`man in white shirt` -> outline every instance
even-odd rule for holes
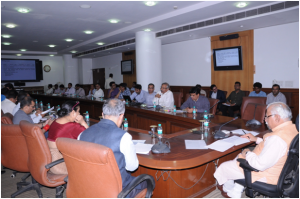
[[[200,88],[202,88],[203,87],[199,84],[198,83],[195,87],[199,88],[200,89],[200,93],[201,95],[206,97],[206,92]]]
[[[173,93],[168,89],[170,88],[169,84],[165,82],[161,86],[161,91],[158,91],[153,100],[153,104],[155,102],[156,105],[159,105],[164,107],[173,108],[174,106],[174,100]]]
[[[96,85],[96,90],[94,94],[95,99],[96,98],[100,98],[104,97],[104,93],[102,89],[101,90],[100,85],[98,82]]]
[[[68,83],[68,88],[64,94],[68,95],[75,94],[75,90],[72,86],[72,83]]]
[[[109,74],[109,78],[107,78],[105,82],[105,87],[104,85],[105,89],[110,89],[111,87],[110,86],[110,82],[111,82],[115,81],[113,79],[113,74],[111,74],[113,73]]]
[[[156,94],[156,92],[154,92],[154,88],[155,88],[154,84],[150,83],[148,86],[148,92],[145,93],[145,97],[146,99],[145,103],[149,106],[152,106],[153,104],[153,100]]]
[[[131,94],[130,98],[131,98],[132,101],[140,103],[144,103],[146,101],[145,94],[146,92],[142,90],[142,86],[140,84],[136,84],[135,88],[135,92]]]
[[[47,89],[46,94],[53,94],[53,90],[52,86],[53,88],[52,84],[48,84],[48,91]]]
[[[5,100],[1,102],[1,108],[4,114],[7,113],[11,113],[11,114],[13,113],[13,109],[15,108],[17,100],[17,96],[18,94],[15,90],[11,90],[6,94],[6,98]]]
[[[217,169],[214,175],[218,183],[218,188],[222,191],[222,195],[226,198],[226,193],[229,197],[240,198],[244,188],[245,187],[233,182],[237,179],[245,179],[244,174],[236,160],[238,158],[242,158],[247,160],[250,166],[260,171],[258,172],[251,172],[252,182],[259,181],[270,184],[276,185],[280,174],[287,157],[289,146],[292,140],[298,133],[295,124],[291,123],[292,114],[290,108],[285,103],[279,102],[275,102],[268,105],[265,118],[265,123],[272,132],[264,135],[263,139],[255,137],[250,133],[240,137],[249,139],[251,141],[255,141],[257,145],[253,151],[246,149],[233,160],[222,163]]]
[[[61,93],[60,88],[59,89],[58,84],[55,84],[54,89],[54,93],[57,94]]]
[[[75,91],[76,89],[75,94],[81,96],[79,97],[85,96],[85,92],[83,88],[81,88],[79,84],[76,84],[75,87]]]

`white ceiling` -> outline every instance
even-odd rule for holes
[[[156,5],[151,7],[147,6],[141,1],[63,1],[2,1],[1,16],[1,35],[6,34],[12,35],[11,39],[1,38],[1,43],[6,42],[13,43],[8,46],[1,44],[1,54],[13,54],[20,53],[24,55],[46,55],[53,54],[57,55],[70,54],[71,49],[80,52],[93,49],[99,47],[96,42],[104,42],[106,45],[134,38],[136,32],[141,31],[146,28],[150,28],[154,32],[158,32],[183,25],[228,15],[230,14],[278,3],[273,1],[249,1],[247,7],[241,9],[234,6],[239,1],[160,1]],[[299,6],[291,8],[260,15],[209,26],[192,30],[161,37],[162,44],[166,44],[238,31],[260,28],[299,21]],[[131,44],[126,46],[116,48],[84,56],[86,58],[92,58],[131,50],[135,48],[135,44]],[[20,7],[30,9],[29,13],[24,14],[17,11]],[[107,21],[110,19],[120,19],[120,23],[112,24]],[[4,26],[8,23],[12,23],[18,26],[12,29]],[[91,5],[90,9],[83,9],[79,6],[84,4]],[[94,34],[84,34],[84,30],[93,30]],[[65,42],[66,38],[75,39],[71,42]],[[49,44],[55,44],[55,48],[48,47]],[[20,49],[27,49],[27,52],[21,52]],[[173,8],[177,5],[177,9]]]

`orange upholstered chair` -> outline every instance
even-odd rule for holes
[[[13,124],[12,119],[13,121],[13,115],[10,113],[6,113],[2,115],[1,120],[1,124]]]
[[[240,111],[241,115],[241,118],[243,118],[243,115],[248,104],[251,103],[262,104],[266,104],[266,99],[268,98],[264,97],[243,97],[243,100]]]
[[[243,121],[244,120],[248,120],[255,119],[262,123],[263,125],[264,121],[264,118],[267,105],[265,104],[248,103],[242,116]],[[255,117],[254,114],[254,110],[255,112]]]
[[[180,107],[182,103],[182,101],[183,93],[181,92],[173,92],[174,102],[174,104],[176,107]]]

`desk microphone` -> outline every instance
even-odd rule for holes
[[[152,146],[151,150],[152,152],[157,154],[164,153],[168,153],[172,152],[170,150],[171,146],[170,148],[170,144],[167,140],[164,144],[161,140],[161,138],[159,138],[159,142],[156,144]],[[168,142],[168,146],[167,144]]]
[[[255,119],[255,116],[257,104],[255,104],[254,116],[253,119],[250,120],[246,122],[246,126],[251,126],[249,125],[258,126],[262,125],[260,121],[259,123],[259,121]]]
[[[227,124],[239,118],[237,117],[236,117],[231,120],[227,122],[220,126],[219,130],[215,131],[214,136],[215,139],[218,139],[227,137],[227,135],[223,132],[221,130],[222,127]]]

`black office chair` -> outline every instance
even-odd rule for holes
[[[250,166],[246,160],[240,158],[236,160],[240,162],[240,165],[244,170],[245,179],[241,179],[235,180],[235,182],[242,185],[246,187],[245,193],[249,197],[255,197],[260,195],[260,194],[265,196],[278,198],[280,197],[284,197],[299,198],[299,134],[297,134],[291,143],[287,159],[279,177],[277,185],[267,184],[262,182],[256,181],[252,183],[251,175],[251,171],[259,172],[260,171]]]

